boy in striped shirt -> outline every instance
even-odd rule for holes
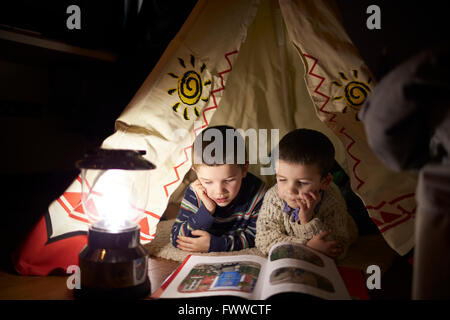
[[[214,126],[206,129],[197,136],[194,142],[192,150],[193,168],[197,175],[197,179],[187,188],[182,201],[179,213],[171,231],[172,244],[182,250],[193,252],[231,251],[254,247],[255,243],[256,222],[265,191],[265,185],[260,179],[248,172],[244,139],[234,128],[227,126]]]

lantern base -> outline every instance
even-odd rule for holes
[[[81,276],[81,288],[73,290],[76,298],[99,299],[134,299],[146,297],[150,294],[151,287],[148,275],[147,250],[141,245],[139,240],[140,232],[139,226],[118,232],[111,232],[93,227],[90,227],[88,237],[88,245],[79,253],[79,261]]]

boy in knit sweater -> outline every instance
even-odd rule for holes
[[[263,253],[267,254],[272,246],[279,242],[287,241],[300,243],[317,250],[335,259],[340,259],[344,258],[349,247],[357,238],[358,232],[355,222],[347,211],[346,204],[337,186],[332,182],[333,178],[330,173],[334,160],[334,147],[328,138],[318,131],[306,129],[297,129],[284,136],[279,143],[279,157],[276,163],[276,177],[277,183],[267,191],[262,205],[257,223],[256,245]]]
[[[256,222],[265,191],[265,184],[258,178],[248,172],[248,162],[246,161],[245,142],[238,132],[231,127],[225,126],[209,127],[196,137],[192,150],[193,168],[197,175],[197,179],[186,190],[181,205],[180,210],[171,230],[171,239],[174,246],[185,251],[196,252],[229,251],[253,247],[256,229]]]

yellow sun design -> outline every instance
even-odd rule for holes
[[[169,72],[168,75],[178,80],[177,83],[177,88],[171,88],[166,92],[170,95],[174,95],[175,91],[177,93],[179,100],[172,107],[173,111],[178,112],[182,110],[183,117],[186,121],[191,119],[190,107],[192,108],[196,117],[200,117],[199,104],[201,100],[205,104],[209,98],[209,93],[207,93],[206,97],[201,97],[205,92],[206,86],[211,86],[211,80],[207,80],[203,82],[202,76],[206,68],[204,63],[196,70],[195,63],[196,65],[195,57],[191,55],[190,58],[190,65],[191,67],[180,76],[179,76],[172,72]],[[183,69],[187,69],[185,61],[181,58],[178,58],[178,62]]]
[[[366,83],[358,80],[358,70],[352,70],[351,77],[347,76],[344,72],[339,72],[339,76],[341,79],[341,81],[338,80],[332,81],[332,85],[334,85],[339,88],[343,88],[343,95],[337,95],[332,98],[333,101],[342,101],[346,104],[342,111],[345,114],[350,108],[356,112],[358,112],[365,101],[371,90],[370,84],[372,80],[370,77]]]

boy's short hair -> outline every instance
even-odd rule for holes
[[[247,160],[247,154],[245,146],[245,141],[239,131],[230,126],[224,125],[212,126],[204,130],[195,138],[192,149],[192,167],[196,168],[200,165],[217,166],[225,164],[234,164],[244,167]]]
[[[285,135],[279,142],[279,159],[285,161],[297,164],[308,165],[313,164],[317,164],[319,168],[322,177],[326,176],[331,170],[334,164],[335,150],[333,145],[327,136],[315,130],[307,129],[296,129]]]

